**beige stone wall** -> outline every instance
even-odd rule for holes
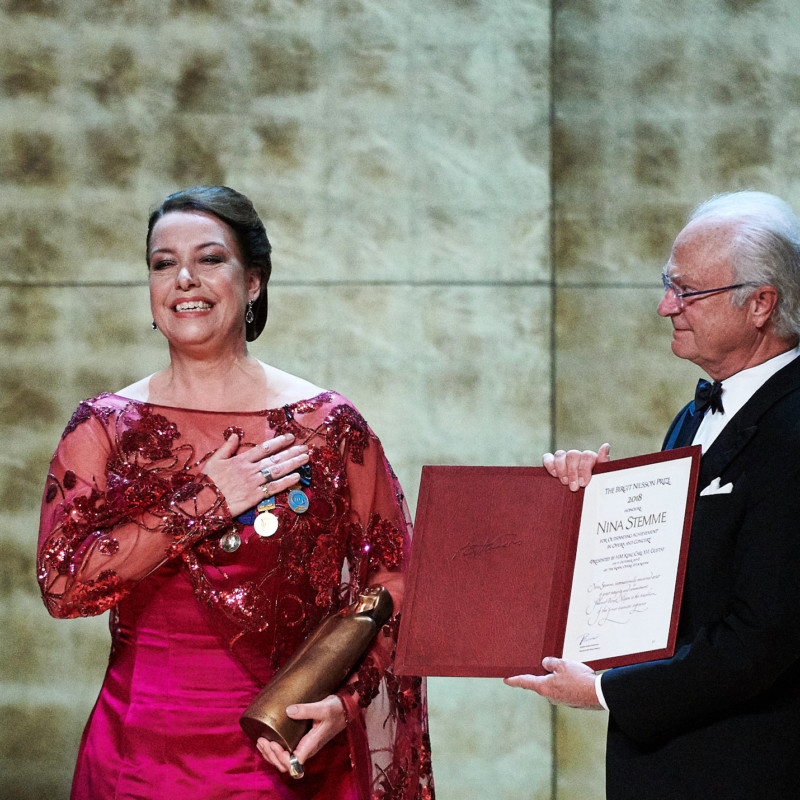
[[[34,580],[34,546],[42,479],[59,434],[80,398],[117,388],[164,365],[164,341],[150,330],[142,237],[148,209],[170,191],[199,182],[224,182],[249,194],[264,217],[276,251],[270,323],[252,351],[265,360],[349,395],[378,432],[413,504],[422,463],[527,464],[553,443],[591,447],[610,439],[618,456],[652,450],[697,373],[669,355],[667,326],[657,318],[658,272],[687,210],[715,191],[748,186],[776,191],[800,210],[800,85],[796,73],[800,10],[794,0],[434,0],[425,3],[406,0],[4,0],[0,7],[4,44],[0,52],[0,309],[0,433],[3,442],[0,476],[0,798],[66,798],[81,729],[99,686],[107,653],[106,620],[52,621],[44,613]],[[496,681],[430,681],[434,760],[440,799],[602,798],[604,715],[564,711]]]
[[[0,463],[3,646],[0,651],[0,798],[66,798],[80,733],[101,680],[108,649],[105,620],[53,621],[46,616],[33,579],[36,523],[43,478],[58,436],[80,398],[116,389],[164,364],[164,338],[151,331],[142,243],[147,211],[168,192],[199,182],[224,182],[247,193],[261,211],[273,242],[275,263],[269,327],[252,349],[258,357],[349,395],[379,434],[413,503],[422,463],[524,463],[548,444],[550,395],[549,187],[549,7],[545,1],[424,3],[303,0],[117,0],[5,0],[0,21],[6,38],[0,56],[0,240],[5,257],[0,286],[0,315],[3,459]],[[433,736],[442,798],[547,796],[550,779],[549,709],[502,686],[443,681],[432,691]]]

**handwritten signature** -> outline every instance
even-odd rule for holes
[[[512,534],[507,534],[502,536],[482,542],[477,542],[465,545],[457,550],[453,555],[451,560],[458,558],[474,558],[495,550],[512,548],[522,546],[522,541]]]

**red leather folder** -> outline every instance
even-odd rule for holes
[[[401,618],[396,663],[397,674],[430,676],[503,677],[523,673],[543,674],[540,662],[545,655],[562,655],[584,491],[572,492],[540,467],[423,466],[409,573]],[[588,663],[598,669],[673,655],[701,448],[692,447],[599,464],[595,474],[691,455],[692,464],[667,647]]]

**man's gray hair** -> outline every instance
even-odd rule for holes
[[[733,245],[733,266],[736,282],[749,284],[732,292],[732,302],[739,306],[744,305],[754,286],[771,285],[778,291],[778,302],[772,316],[775,335],[784,338],[800,338],[800,222],[788,204],[776,196],[768,193],[755,191],[741,191],[716,195],[696,208],[689,221],[711,216],[734,220],[740,224]]]

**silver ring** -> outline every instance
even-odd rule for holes
[[[293,753],[289,758],[289,773],[291,777],[297,780],[304,778],[304,767]]]
[[[265,467],[260,470],[261,474],[265,477],[266,481],[271,481],[272,479],[272,475],[270,470],[269,467]]]

